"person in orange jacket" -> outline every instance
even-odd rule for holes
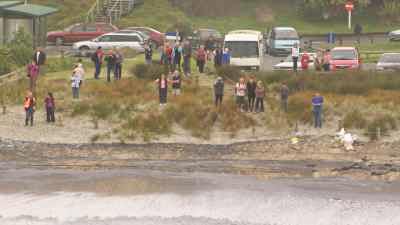
[[[28,126],[29,121],[30,123],[30,125],[33,126],[34,116],[35,108],[36,104],[36,100],[31,91],[30,90],[25,98],[24,104],[24,108],[26,113],[25,126]]]

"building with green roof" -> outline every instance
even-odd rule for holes
[[[4,44],[13,39],[14,35],[18,30],[22,29],[26,32],[32,35],[33,39],[34,47],[39,46],[46,46],[47,24],[47,16],[57,12],[58,10],[54,8],[40,5],[32,4],[24,4],[20,1],[0,1],[0,45]]]

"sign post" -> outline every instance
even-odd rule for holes
[[[351,30],[352,26],[352,12],[354,9],[354,4],[351,2],[347,2],[345,6],[345,8],[348,13],[348,29]]]

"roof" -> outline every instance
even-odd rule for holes
[[[263,34],[259,31],[253,30],[233,30],[235,31],[231,31],[227,34],[250,34],[261,35]]]
[[[17,5],[10,7],[5,8],[4,11],[9,14],[13,14],[26,16],[35,17],[46,16],[54,13],[58,11],[58,9],[50,7],[32,4],[19,4],[21,5]]]
[[[274,27],[275,30],[295,30],[295,28],[291,27]]]
[[[330,51],[337,50],[354,50],[357,48],[353,47],[335,47]]]
[[[225,41],[254,41],[258,42],[260,38],[258,37],[260,36],[253,34],[249,34],[239,33],[237,34],[229,34],[225,36]]]
[[[23,3],[19,1],[0,1],[0,9],[13,6]]]

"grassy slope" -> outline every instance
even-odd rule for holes
[[[81,1],[73,0],[32,0],[31,3],[47,5],[48,6],[54,7],[59,9],[59,12],[49,17],[48,24],[50,30],[62,29],[72,24],[84,21],[87,13],[91,6],[94,4],[95,0],[85,0]]]
[[[343,18],[326,21],[316,21],[310,22],[305,20],[294,13],[293,5],[293,1],[287,0],[276,1],[272,0],[242,0],[241,5],[241,10],[240,15],[235,16],[207,17],[193,17],[186,15],[180,10],[171,6],[168,0],[146,0],[143,6],[139,8],[130,15],[118,23],[123,26],[140,25],[152,26],[164,31],[172,24],[177,22],[190,21],[195,28],[202,27],[212,27],[224,32],[235,29],[252,28],[250,29],[266,30],[267,27],[275,25],[292,26],[296,27],[300,33],[326,33],[331,31],[340,32],[349,32],[347,29],[347,18]],[[383,21],[376,18],[354,15],[354,23],[360,22],[363,25],[366,32],[388,31],[397,28],[384,24]],[[269,8],[273,14],[273,18],[269,23],[258,22],[256,10],[259,8]]]

